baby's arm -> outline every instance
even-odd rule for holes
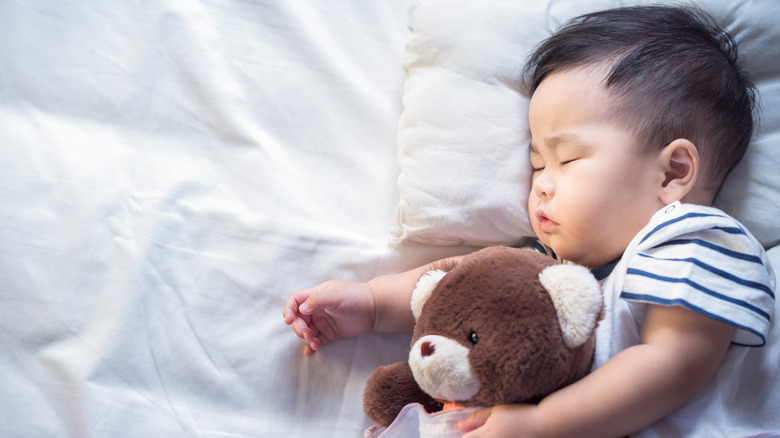
[[[538,406],[520,405],[476,414],[460,425],[467,430],[480,427],[466,437],[487,436],[606,437],[627,435],[643,428],[671,413],[702,389],[717,371],[730,344],[734,331],[734,327],[681,307],[648,306],[643,326],[641,343],[625,350],[581,380],[546,397]],[[527,432],[529,435],[516,435],[519,431]]]
[[[640,344],[624,350],[583,380],[582,385],[572,386],[552,395],[540,405],[540,414],[545,422],[560,436],[584,436],[583,430],[592,431],[591,436],[623,436],[641,429],[673,412],[702,389],[718,370],[732,339],[734,327],[682,307],[648,306],[644,320]],[[555,411],[566,412],[567,422],[556,421]]]
[[[303,353],[309,357],[330,341],[344,337],[356,336],[371,330],[387,333],[410,333],[415,323],[410,307],[411,295],[418,280],[423,273],[460,260],[463,256],[456,256],[401,273],[377,277],[365,283],[341,281],[329,281],[312,288],[302,289],[294,293],[288,300],[283,309],[284,320],[303,341],[306,347]]]

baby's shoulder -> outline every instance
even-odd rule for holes
[[[761,345],[765,343],[775,306],[775,276],[767,255],[760,243],[735,219],[718,209],[693,205],[674,203],[656,213],[651,221],[635,239],[624,254],[620,295],[624,299],[672,305],[681,305],[731,323],[739,328],[734,342],[744,345]]]
[[[752,255],[767,264],[765,250],[744,225],[726,213],[716,208],[692,204],[684,204],[676,202],[666,206],[655,213],[650,221],[635,238],[633,244],[638,252],[649,249],[678,244],[691,244],[705,252],[722,250],[722,253],[728,254],[732,251]]]

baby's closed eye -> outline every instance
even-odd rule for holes
[[[560,166],[562,167],[567,164],[569,164],[573,162],[578,160],[578,158],[574,158],[574,159],[565,160],[560,162]]]

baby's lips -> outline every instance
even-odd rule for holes
[[[549,233],[553,232],[559,225],[558,223],[549,218],[546,214],[540,207],[535,210],[535,217],[538,221],[540,230],[544,233]]]
[[[535,218],[540,222],[544,222],[546,220],[550,220],[542,208],[537,208],[534,213],[535,214]]]

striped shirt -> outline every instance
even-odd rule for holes
[[[774,276],[763,248],[740,223],[717,209],[676,202],[659,211],[631,243],[623,256],[625,273],[619,297],[634,302],[681,306],[737,327],[732,343],[749,346],[761,346],[765,344],[775,303]]]
[[[632,241],[620,259],[592,271],[602,285],[604,301],[603,316],[597,327],[594,370],[622,351],[639,343],[647,304],[678,305],[736,326],[732,344],[714,377],[702,390],[674,413],[631,436],[646,438],[681,436],[688,438],[710,438],[714,436],[743,436],[780,429],[780,417],[775,409],[780,403],[780,392],[773,387],[780,379],[780,325],[771,323],[775,308],[775,276],[765,250],[739,222],[717,209],[675,202],[658,211]],[[536,249],[558,259],[551,249],[537,242]]]
[[[709,438],[713,436],[744,436],[768,430],[780,430],[780,418],[776,412],[776,406],[780,406],[780,392],[771,388],[780,377],[780,326],[771,323],[777,305],[775,301],[775,277],[767,255],[761,246],[739,222],[717,209],[675,202],[658,211],[643,230],[634,238],[613,270],[602,282],[604,297],[603,317],[597,328],[594,368],[598,367],[620,352],[640,342],[644,315],[649,304],[678,305],[732,325],[736,328],[732,343],[714,378],[710,380],[705,388],[674,413],[632,436],[656,438],[674,436]]]

